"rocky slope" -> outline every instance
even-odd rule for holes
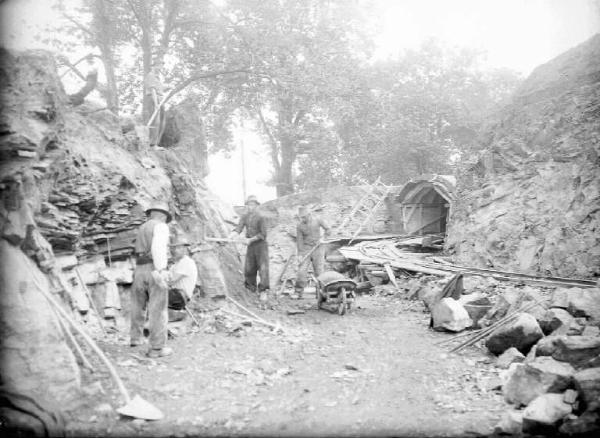
[[[79,302],[85,283],[96,297],[106,278],[116,281],[124,300],[131,282],[133,243],[137,226],[145,220],[144,211],[153,201],[167,201],[175,215],[171,225],[172,234],[185,234],[193,243],[194,257],[200,273],[197,286],[208,295],[242,293],[240,257],[236,250],[226,246],[209,246],[202,241],[202,235],[225,236],[236,219],[235,212],[212,195],[201,181],[206,169],[201,136],[184,136],[182,144],[173,140],[167,149],[147,150],[135,129],[124,135],[119,119],[109,111],[84,105],[74,108],[69,106],[51,55],[44,52],[10,53],[3,50],[0,54],[0,77],[2,84],[2,115],[0,119],[0,169],[2,177],[0,211],[0,229],[2,233],[2,335],[3,381],[13,377],[28,384],[22,390],[52,385],[69,389],[78,387],[75,359],[66,346],[54,315],[38,289],[54,293],[80,310],[87,307]],[[46,393],[56,400],[63,399],[61,391]],[[189,160],[185,158],[193,148],[197,153]],[[51,274],[49,283],[43,273]]]
[[[537,68],[515,94],[512,103],[502,111],[498,120],[488,126],[481,138],[485,151],[475,164],[464,170],[458,179],[457,199],[452,209],[446,248],[454,251],[458,260],[463,263],[545,275],[590,278],[600,276],[600,34]]]

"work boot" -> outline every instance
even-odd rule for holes
[[[268,300],[268,294],[267,290],[262,290],[264,291],[259,292],[259,296],[260,308],[263,310],[265,310],[267,306]]]
[[[168,356],[172,354],[173,353],[173,349],[168,347],[164,347],[161,349],[151,349],[147,352],[147,356],[151,358],[156,358]]]

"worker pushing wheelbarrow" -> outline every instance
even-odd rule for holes
[[[333,311],[337,310],[338,314],[343,315],[350,310],[356,298],[356,292],[357,285],[354,281],[335,271],[327,271],[316,277],[316,290],[317,308],[328,307]]]

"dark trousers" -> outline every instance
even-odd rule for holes
[[[188,300],[183,290],[175,288],[170,288],[168,294],[168,308],[175,310],[183,310],[186,306]]]
[[[258,285],[258,291],[269,289],[269,266],[268,245],[266,241],[262,240],[251,243],[247,248],[244,269],[245,281],[245,287],[254,292],[257,288],[257,272],[260,276],[260,282]]]

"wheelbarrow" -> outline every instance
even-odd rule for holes
[[[336,309],[339,315],[344,315],[351,309],[356,297],[356,291],[357,285],[354,281],[335,271],[327,271],[316,277],[316,296],[318,309],[330,307],[330,310]]]

